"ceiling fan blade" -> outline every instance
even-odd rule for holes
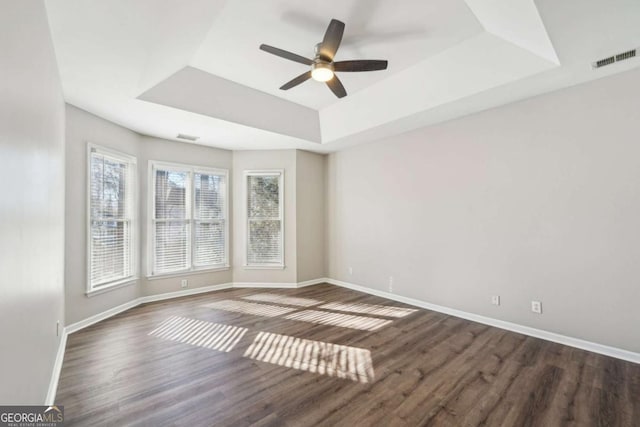
[[[342,61],[336,62],[333,64],[335,72],[360,72],[369,71],[386,70],[389,61],[383,60],[351,60],[349,61]]]
[[[332,19],[326,31],[320,47],[320,55],[324,60],[332,61],[337,51],[343,36],[345,25],[344,23],[336,19]]]
[[[307,65],[313,64],[312,60],[290,52],[271,46],[264,44],[260,45],[261,50],[286,59]]]
[[[339,79],[335,74],[334,77],[330,80],[326,82],[326,83],[331,90],[338,98],[342,98],[346,96],[348,94],[347,93],[343,85]]]
[[[279,88],[282,90],[287,90],[292,88],[302,83],[311,78],[311,71],[308,71],[296,77]]]

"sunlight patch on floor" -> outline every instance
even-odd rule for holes
[[[313,299],[296,297],[292,297],[270,293],[261,293],[242,297],[243,299],[256,301],[276,303],[305,307],[308,307],[321,304],[324,302]]]
[[[246,328],[214,323],[195,319],[176,316],[172,316],[159,325],[155,330],[151,331],[148,335],[167,340],[180,342],[196,346],[227,352],[231,351],[248,330]]]
[[[415,309],[380,305],[375,305],[360,303],[347,303],[332,302],[323,305],[317,308],[356,313],[398,318],[405,317],[419,310]]]
[[[374,331],[392,323],[392,320],[383,319],[352,315],[348,314],[335,313],[313,310],[306,310],[294,313],[285,316],[287,319],[327,325],[337,326],[342,327],[361,330]]]
[[[281,366],[359,382],[368,383],[374,381],[374,370],[370,351],[360,348],[298,338],[290,336],[264,332],[260,332],[251,345],[245,352],[244,357]]]
[[[296,308],[285,307],[273,305],[253,303],[244,301],[226,300],[222,300],[202,305],[203,307],[246,314],[269,317],[277,317],[291,312],[297,310]]]

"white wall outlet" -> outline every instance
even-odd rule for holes
[[[393,278],[391,275],[389,278],[389,292],[392,293],[394,292],[393,282]]]
[[[188,280],[186,279],[182,279],[181,282],[181,288],[187,288],[188,286]]]
[[[540,301],[531,301],[531,311],[538,314],[542,314],[542,306]]]
[[[500,305],[500,296],[494,295],[491,299],[492,304],[498,306]]]
[[[353,273],[353,268],[351,267],[348,268],[349,275],[352,275]]]

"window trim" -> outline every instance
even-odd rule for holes
[[[86,167],[86,261],[86,289],[85,293],[88,297],[123,287],[135,283],[139,280],[138,220],[138,194],[137,171],[137,158],[133,155],[89,142],[87,142]],[[129,205],[131,213],[130,250],[131,275],[117,279],[96,286],[92,286],[91,275],[91,255],[92,251],[91,230],[91,184],[92,180],[91,171],[91,157],[94,152],[111,159],[122,162],[126,162],[130,167],[127,176],[130,192],[124,196],[130,199]]]
[[[261,169],[257,170],[245,170],[243,174],[243,202],[244,220],[245,234],[244,243],[245,247],[244,254],[244,269],[249,270],[264,270],[285,269],[285,224],[284,207],[285,201],[284,196],[284,169]],[[248,179],[249,176],[279,176],[279,215],[281,223],[281,233],[280,237],[281,253],[282,257],[280,263],[267,263],[261,264],[249,263],[249,229],[248,198],[249,192]]]
[[[150,280],[165,278],[176,277],[183,275],[227,270],[230,268],[229,259],[230,238],[229,229],[230,181],[228,169],[153,160],[149,160],[148,167],[147,228],[147,253],[146,278]],[[185,269],[162,273],[154,274],[155,252],[155,200],[156,196],[155,169],[168,169],[172,171],[185,172],[189,173],[189,180],[188,184],[189,196],[188,210],[190,218],[186,220],[191,226],[189,237],[189,252],[188,256],[190,267]],[[225,176],[225,205],[224,209],[225,219],[225,258],[223,263],[209,266],[199,267],[194,265],[193,258],[195,247],[195,218],[195,187],[192,176],[196,173],[203,173]]]

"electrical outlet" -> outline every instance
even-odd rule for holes
[[[350,275],[354,274],[353,273],[353,269],[354,268],[350,267],[348,268],[349,274]]]
[[[187,288],[188,286],[188,280],[186,279],[182,279],[181,282],[181,288]]]
[[[542,314],[542,306],[540,301],[531,301],[531,311],[538,314]]]
[[[494,295],[491,300],[492,304],[498,306],[500,305],[500,296]]]
[[[392,293],[394,292],[393,283],[393,278],[391,275],[389,278],[389,292]]]

